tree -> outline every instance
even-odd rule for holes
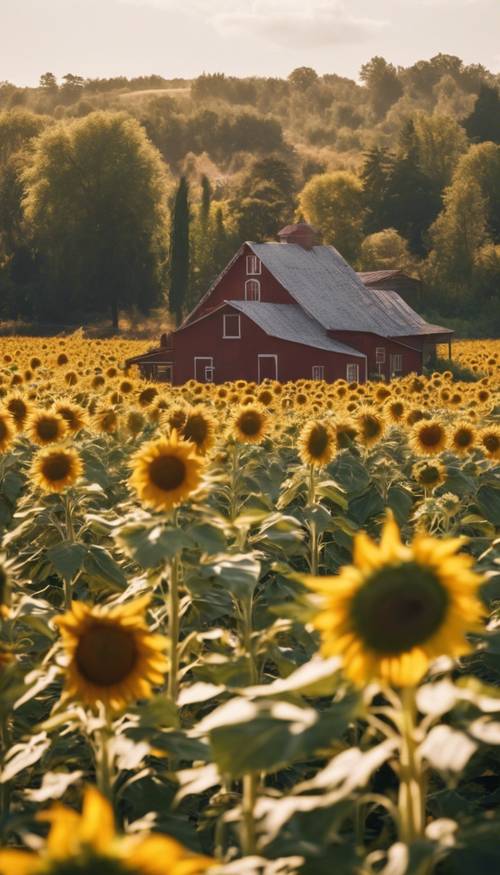
[[[364,210],[363,203],[363,190],[361,181],[352,173],[344,170],[313,176],[306,184],[299,195],[299,207],[306,220],[320,231],[325,243],[332,243],[349,262],[354,262],[358,259],[363,233]]]
[[[415,260],[410,254],[407,242],[395,229],[389,228],[369,235],[362,241],[360,265],[363,270],[394,269],[406,270],[410,272],[415,270]]]
[[[148,141],[140,124],[124,113],[95,112],[80,120],[58,124],[44,131],[38,140],[23,177],[26,188],[25,215],[36,247],[44,264],[43,304],[53,318],[66,318],[72,306],[80,310],[110,311],[114,327],[118,328],[119,308],[136,306],[145,311],[159,299],[163,287],[167,220],[165,207],[167,180],[163,164],[157,151]]]
[[[383,119],[390,108],[403,94],[403,87],[399,79],[395,67],[380,56],[376,56],[361,67],[360,78],[368,88],[370,101],[376,119]]]
[[[267,158],[254,161],[240,179],[230,202],[230,211],[234,221],[237,238],[241,241],[247,239],[261,241],[275,236],[279,228],[290,221],[295,209],[295,178],[287,162],[275,155]]]
[[[388,182],[386,194],[386,225],[396,229],[407,239],[412,253],[421,257],[426,251],[426,232],[439,213],[441,206],[441,189],[438,183],[428,177],[421,167],[419,156],[419,145],[414,122],[410,119],[401,131],[399,155],[394,162]]]
[[[468,145],[466,136],[463,129],[455,119],[448,115],[430,114],[419,112],[413,116],[414,132],[414,144],[419,166],[423,173],[441,189],[450,184],[455,169],[462,154],[467,151]]]
[[[444,208],[430,229],[430,236],[432,247],[426,266],[426,279],[435,293],[434,300],[452,304],[470,301],[474,284],[474,267],[478,250],[488,243],[487,226],[487,205],[479,185],[474,181],[457,178],[444,195]]]
[[[361,172],[361,178],[363,185],[363,200],[365,208],[365,215],[364,230],[368,233],[380,232],[386,225],[386,200],[389,181],[393,165],[393,158],[384,148],[374,147],[365,153],[363,166]]]
[[[454,180],[462,179],[466,182],[476,182],[479,186],[486,204],[488,232],[494,243],[500,242],[500,146],[489,141],[471,146],[468,151],[464,154],[457,165]]]
[[[58,86],[56,76],[50,72],[46,72],[40,76],[39,86],[45,91],[49,93],[54,93],[58,91]]]
[[[318,80],[318,74],[312,67],[303,66],[295,69],[288,75],[288,80],[293,87],[301,91],[307,90],[310,86],[315,84]]]
[[[14,109],[0,113],[0,166],[8,161],[12,155],[28,146],[42,131],[50,121],[48,117],[35,114],[23,109]]]
[[[470,139],[477,142],[491,141],[500,145],[500,94],[498,88],[487,85],[483,83],[480,88],[478,96],[472,113],[464,120],[463,124],[466,132]]]
[[[190,251],[189,230],[190,220],[189,197],[189,185],[184,175],[180,180],[175,196],[172,213],[170,252],[170,272],[169,305],[177,326],[180,324],[184,308],[187,300],[190,274]]]

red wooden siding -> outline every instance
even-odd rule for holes
[[[380,373],[385,379],[390,379],[390,355],[402,354],[402,374],[414,372],[420,373],[422,369],[422,350],[410,348],[422,345],[422,338],[406,338],[401,342],[362,332],[328,331],[329,335],[363,353],[367,356],[367,365],[368,377]],[[377,348],[385,350],[385,363],[378,365],[376,352]]]
[[[213,358],[214,382],[219,383],[235,379],[258,380],[258,355],[278,355],[278,379],[285,381],[312,377],[312,366],[324,366],[324,380],[331,381],[346,377],[348,363],[359,365],[359,380],[366,379],[364,358],[312,348],[305,345],[275,338],[268,335],[246,316],[241,313],[241,339],[223,339],[223,314],[238,312],[228,305],[188,325],[177,331],[174,337],[175,348],[174,352],[175,362],[173,380],[176,386],[194,378],[194,359],[202,357]],[[270,362],[263,362],[264,367]]]
[[[260,301],[270,303],[294,304],[295,302],[288,293],[267,269],[261,264],[261,275],[246,274],[246,256],[252,254],[252,250],[245,244],[240,254],[227,271],[213,290],[209,298],[202,300],[198,306],[192,312],[189,318],[190,322],[211,311],[227,300],[245,300],[245,282],[249,279],[255,279],[260,281],[261,293]]]

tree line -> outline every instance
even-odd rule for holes
[[[205,291],[242,241],[274,239],[280,226],[300,217],[316,226],[324,242],[331,243],[358,269],[400,267],[422,278],[426,315],[455,321],[458,327],[485,333],[500,330],[500,102],[497,78],[479,65],[466,66],[455,56],[440,55],[403,70],[377,57],[362,67],[359,84],[334,74],[320,77],[312,68],[298,68],[286,79],[239,79],[218,74],[201,76],[192,82],[151,77],[90,81],[69,73],[59,82],[52,73],[43,74],[37,89],[21,89],[0,82],[0,318],[83,322],[109,315],[116,327],[120,311],[166,306],[177,324]]]

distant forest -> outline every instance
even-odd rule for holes
[[[358,82],[333,74],[319,75],[310,67],[295,68],[286,79],[204,74],[193,80],[150,77],[95,79],[44,72],[37,88],[22,88],[0,81],[0,320],[86,324],[110,317],[116,327],[121,313],[140,314],[164,307],[164,316],[177,324],[205,291],[243,240],[274,239],[280,227],[300,218],[313,223],[325,243],[332,243],[357,270],[400,268],[422,279],[421,311],[432,321],[443,320],[466,336],[500,334],[500,79],[481,65],[465,65],[458,57],[441,54],[404,69],[376,56],[361,67]]]

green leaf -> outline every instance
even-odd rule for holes
[[[87,552],[87,547],[83,544],[63,541],[58,544],[47,551],[47,557],[59,575],[68,580],[73,578],[83,567]]]
[[[163,524],[146,525],[141,523],[127,523],[118,530],[115,537],[119,545],[129,557],[133,559],[144,568],[156,568],[179,553],[182,549],[192,546],[193,542],[187,533],[177,528],[169,528]]]
[[[89,579],[90,586],[95,583],[103,585],[117,591],[121,591],[127,587],[127,579],[122,569],[105,548],[97,545],[88,545],[84,563],[84,569]]]

